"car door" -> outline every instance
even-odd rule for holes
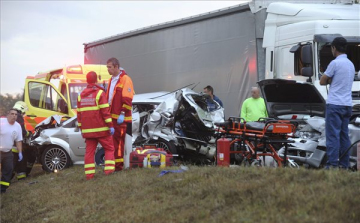
[[[48,117],[56,114],[64,116],[68,116],[69,114],[67,102],[63,95],[58,91],[54,85],[49,82],[36,80],[27,79],[25,85],[24,101],[28,106],[29,110],[26,112],[26,116],[24,117],[27,130],[32,131],[36,125]]]

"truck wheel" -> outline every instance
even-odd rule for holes
[[[103,148],[101,148],[96,152],[95,157],[95,161],[96,165],[104,165],[105,161],[105,153]]]
[[[65,168],[69,167],[70,163],[70,158],[66,151],[62,148],[57,146],[52,145],[47,148],[44,151],[41,157],[41,161],[43,169],[48,172],[54,172],[55,168],[57,170],[62,170]]]
[[[158,148],[162,148],[166,151],[170,152],[172,154],[178,154],[178,152],[176,147],[173,141],[168,141],[161,139],[157,139],[159,140],[154,140],[150,142],[150,143],[154,144],[153,143],[158,145]]]

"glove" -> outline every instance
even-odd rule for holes
[[[112,127],[111,126],[110,131],[111,135],[113,135],[115,131],[116,130]]]
[[[22,161],[23,157],[23,156],[22,152],[19,152],[18,157],[19,157],[18,161]]]
[[[117,124],[119,124],[119,125],[123,123],[124,121],[124,114],[120,114],[119,118],[117,120]]]

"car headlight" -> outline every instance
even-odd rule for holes
[[[315,140],[319,138],[320,136],[320,134],[315,132],[311,132],[306,131],[302,132],[297,132],[296,137],[298,137],[302,139],[310,139]]]

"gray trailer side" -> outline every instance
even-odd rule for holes
[[[84,64],[105,64],[110,57],[119,58],[120,64],[133,79],[135,93],[143,93],[155,91],[172,91],[187,85],[200,82],[193,90],[200,92],[205,86],[210,85],[214,87],[214,94],[223,101],[226,117],[239,115],[242,102],[249,96],[250,88],[256,85],[257,79],[263,79],[265,52],[261,49],[265,10],[260,11],[264,13],[253,14],[250,10],[248,3],[238,6],[169,23],[162,24],[84,44],[85,55]]]

